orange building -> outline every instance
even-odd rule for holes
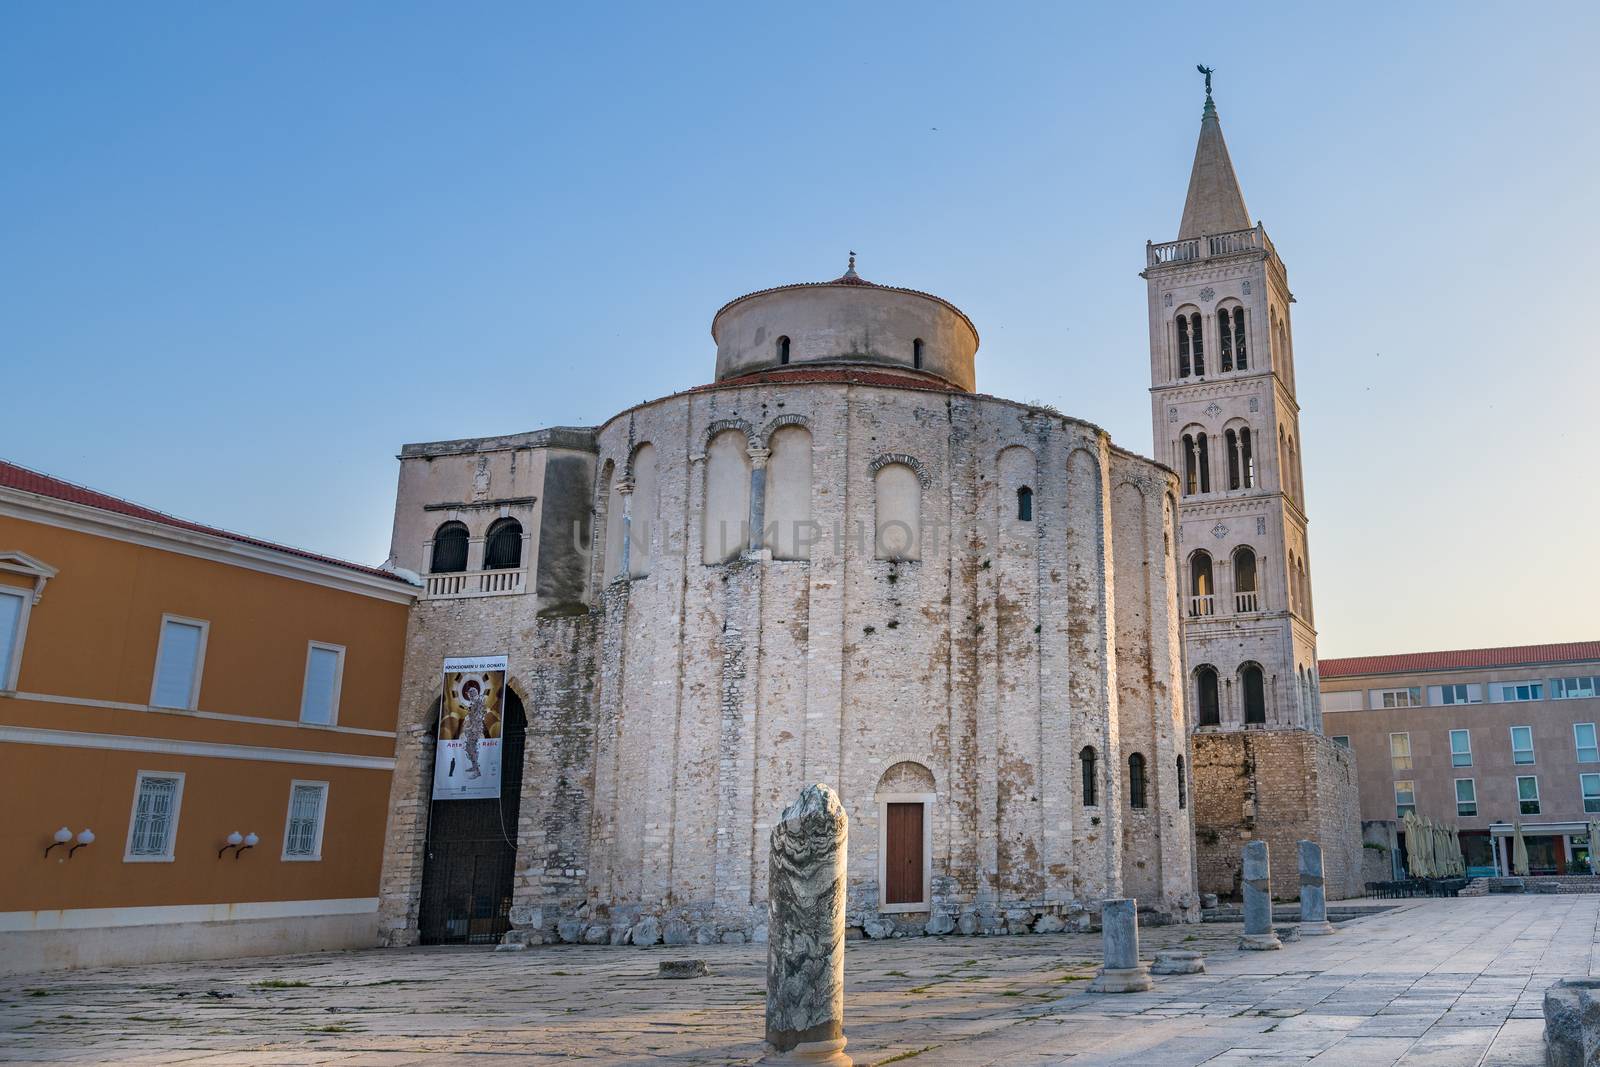
[[[7,817],[0,825],[0,972],[363,946],[377,943],[377,908],[407,616],[416,588],[402,577],[190,523],[12,465],[0,463],[0,791]]]

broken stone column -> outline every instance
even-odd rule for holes
[[[1266,841],[1254,840],[1245,844],[1243,851],[1243,907],[1244,931],[1238,946],[1246,950],[1275,950],[1281,948],[1281,943],[1273,931],[1269,849]]]
[[[1300,931],[1303,935],[1328,935],[1336,932],[1327,917],[1322,847],[1318,843],[1308,840],[1299,840],[1298,845],[1298,861],[1300,908],[1301,912]]]
[[[1101,917],[1103,932],[1104,966],[1088,988],[1093,992],[1116,993],[1147,991],[1153,986],[1148,967],[1139,961],[1137,918],[1137,902],[1133,897],[1103,900]]]
[[[844,1054],[843,1011],[847,817],[837,796],[827,785],[815,784],[806,788],[771,830],[769,868],[769,929],[767,982],[766,1041],[770,1050],[762,1062],[818,1064],[830,1067],[851,1067],[852,1061]]]

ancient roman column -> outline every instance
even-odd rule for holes
[[[1145,991],[1153,988],[1148,966],[1139,962],[1136,900],[1131,897],[1102,900],[1102,919],[1104,960],[1102,969],[1088,988],[1093,992],[1116,993]]]
[[[769,1054],[762,1062],[820,1064],[830,1067],[851,1067],[852,1060],[843,1053],[844,938],[847,816],[836,794],[825,784],[812,784],[784,813],[771,831],[769,869],[769,925],[766,1032]]]
[[[1300,929],[1303,935],[1325,935],[1334,933],[1335,929],[1327,919],[1322,846],[1310,840],[1299,840],[1298,845],[1298,861],[1300,905],[1301,909]]]
[[[1244,931],[1239,943],[1241,950],[1274,950],[1282,947],[1273,930],[1269,848],[1266,841],[1254,840],[1245,844],[1243,851],[1243,905]]]

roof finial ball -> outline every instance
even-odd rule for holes
[[[852,249],[848,254],[848,265],[845,277],[856,277],[856,254]]]

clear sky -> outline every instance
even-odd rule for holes
[[[836,277],[853,247],[865,278],[937,292],[963,308],[980,328],[979,389],[1048,404],[1105,426],[1122,445],[1151,452],[1143,242],[1175,238],[1203,97],[1196,62],[1216,67],[1216,99],[1251,214],[1264,221],[1291,273],[1317,622],[1324,656],[1600,637],[1600,305],[1600,4],[1128,4],[351,4],[6,4],[0,19],[0,456],[196,520],[370,563],[386,557],[400,444],[597,422],[628,405],[709,380],[711,315],[727,298],[770,285]]]

